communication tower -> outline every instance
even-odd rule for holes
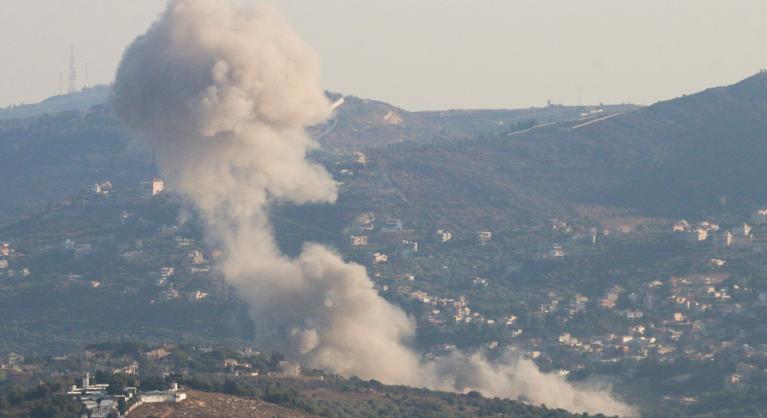
[[[74,47],[72,44],[70,47],[69,76],[68,77],[68,92],[69,94],[73,93],[77,91],[77,79],[76,60],[74,51]]]

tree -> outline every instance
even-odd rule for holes
[[[471,391],[466,394],[466,396],[470,399],[480,399],[482,398],[482,394],[480,392],[476,391]]]
[[[136,384],[136,380],[133,376],[129,376],[122,374],[110,374],[104,383],[108,384],[107,393],[111,395],[120,395],[124,393],[124,388],[128,386],[133,386]]]
[[[46,397],[50,395],[54,390],[46,384],[41,384],[29,391],[24,396],[25,400],[32,400],[41,399]]]
[[[111,382],[107,388],[107,394],[112,395],[120,395],[124,393],[124,388],[125,386],[119,383],[115,382]]]
[[[269,364],[272,369],[277,369],[279,366],[281,362],[285,360],[285,356],[279,353],[275,352],[272,352]]]
[[[114,375],[112,372],[103,370],[97,370],[94,377],[96,383],[99,384],[108,384],[113,377]]]
[[[246,394],[244,388],[236,381],[232,379],[227,379],[223,386],[223,392],[231,395],[242,396]]]
[[[293,390],[289,388],[285,388],[280,385],[270,385],[266,389],[264,394],[262,398],[266,401],[269,402],[281,405],[291,405],[297,403],[297,393]]]
[[[54,395],[54,396],[38,401],[36,405],[34,405],[30,411],[30,417],[35,418],[79,418],[82,412],[82,407],[80,403],[66,396],[60,395]]]
[[[126,402],[124,398],[119,398],[118,401],[118,409],[120,413],[124,415],[128,408],[127,402]]]
[[[25,395],[24,391],[19,387],[14,385],[8,390],[7,399],[8,403],[12,406],[16,405],[24,401]]]
[[[141,390],[143,391],[160,390],[164,389],[166,384],[165,380],[157,376],[148,376],[141,379],[140,386]]]

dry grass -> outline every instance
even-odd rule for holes
[[[301,412],[288,409],[253,398],[245,398],[217,393],[207,393],[195,391],[187,391],[188,399],[178,404],[163,404],[141,405],[128,414],[128,418],[147,418],[152,416],[164,418],[203,418],[240,417],[269,418],[276,417],[287,418],[314,417]]]

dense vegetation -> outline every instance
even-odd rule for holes
[[[8,386],[0,385],[0,418],[7,418],[26,417],[33,418],[79,418],[83,412],[81,404],[75,400],[63,394],[63,386],[61,382],[53,381],[39,384],[27,390],[22,389],[21,387],[12,385]]]
[[[499,416],[527,418],[549,418],[570,417],[574,415],[562,410],[528,405],[509,400],[485,398],[477,392],[462,394],[445,393],[399,386],[388,386],[374,380],[346,379],[320,371],[311,371],[301,376],[287,376],[279,373],[282,356],[275,353],[268,356],[256,353],[248,354],[224,347],[211,350],[202,350],[194,346],[164,347],[170,352],[169,356],[154,360],[148,359],[141,354],[154,348],[142,343],[123,341],[92,344],[85,348],[85,353],[73,353],[70,360],[30,359],[26,362],[38,369],[36,378],[25,378],[26,388],[16,384],[0,383],[0,417],[64,418],[78,417],[81,412],[80,404],[64,394],[64,387],[74,383],[78,375],[67,370],[84,356],[91,365],[98,368],[91,383],[108,384],[107,394],[121,394],[124,387],[137,387],[140,391],[164,390],[173,382],[182,384],[187,389],[251,398],[255,398],[305,413],[325,417],[425,417]],[[248,370],[258,372],[260,376],[239,376],[226,371],[224,359],[248,365]],[[134,361],[140,364],[138,376],[111,372],[108,364],[125,364]],[[69,376],[49,380],[52,374]],[[45,379],[46,383],[34,385],[34,380]]]

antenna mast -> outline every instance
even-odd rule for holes
[[[89,88],[88,79],[88,64],[86,63],[84,67],[84,73],[82,90],[85,90]]]
[[[70,60],[69,67],[68,90],[69,94],[73,93],[77,91],[77,77],[76,62],[74,50],[74,46],[73,43],[70,47]]]

